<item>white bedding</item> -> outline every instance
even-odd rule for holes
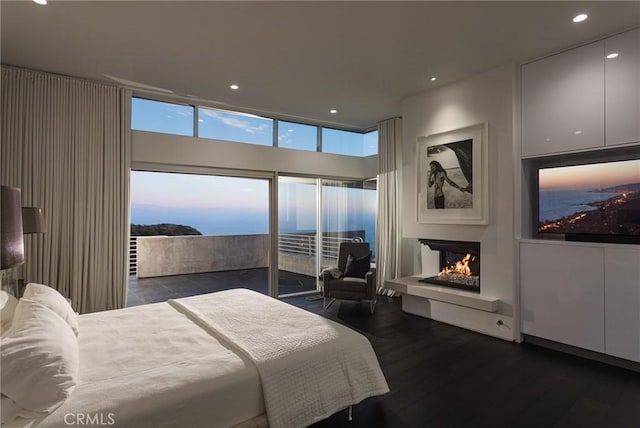
[[[69,399],[49,416],[40,420],[16,420],[8,427],[64,427],[88,418],[116,428],[156,427],[160,428],[219,427],[264,427],[266,410],[270,428],[303,427],[371,396],[388,392],[388,387],[369,341],[359,333],[317,315],[249,290],[230,290],[167,302],[79,316],[79,333],[80,364],[77,386]]]
[[[119,428],[164,427],[228,427],[248,420],[264,413],[264,404],[259,377],[254,364],[247,358],[199,327],[167,303],[160,303],[124,309],[83,315],[79,317],[79,333],[80,363],[78,385],[69,399],[53,413],[42,420],[17,420],[9,427],[65,427],[79,418],[102,418],[103,423]]]
[[[371,396],[384,394],[389,390],[370,342],[362,335],[344,326],[298,308],[249,290],[238,289],[181,299],[169,302],[192,316],[194,320],[207,329],[222,336],[249,356],[256,365],[260,374],[270,427],[304,427]]]

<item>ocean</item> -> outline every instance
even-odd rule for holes
[[[185,209],[131,205],[131,223],[145,225],[167,223],[184,225],[193,227],[205,235],[216,236],[229,235],[268,234],[268,213],[261,211],[240,210],[216,208]],[[345,230],[365,230],[365,240],[370,243],[371,249],[375,254],[375,215],[365,213],[348,216],[345,220]],[[299,230],[289,227],[280,229],[279,233],[298,233],[307,232],[308,230]],[[325,232],[337,232],[325,225]],[[301,224],[313,223],[313,218],[309,221],[300,221]]]
[[[549,191],[539,191],[539,222],[546,222],[556,220],[583,211],[591,211],[598,208],[587,204],[606,200],[620,194],[611,192],[578,191],[572,190],[553,190]]]

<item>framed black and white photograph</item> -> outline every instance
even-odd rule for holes
[[[479,124],[464,128],[417,138],[417,156],[418,222],[423,223],[448,224],[488,224],[487,173],[487,124]]]

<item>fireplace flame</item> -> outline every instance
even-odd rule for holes
[[[454,266],[445,267],[438,275],[439,278],[444,277],[446,278],[448,274],[456,274],[460,275],[471,276],[471,270],[469,267],[469,262],[475,260],[475,258],[472,258],[471,254],[467,253],[465,257],[461,261],[456,261]]]

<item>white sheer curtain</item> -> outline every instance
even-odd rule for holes
[[[43,207],[47,231],[41,235],[27,235],[25,241],[25,256],[24,277],[26,281],[47,284],[69,297],[75,310],[83,313],[124,307],[126,297],[127,271],[127,243],[129,224],[129,186],[130,140],[127,122],[129,93],[125,89],[67,77],[2,66],[0,179],[1,183],[22,188],[23,206]]]
[[[398,277],[400,273],[401,237],[400,192],[398,165],[401,165],[400,152],[402,137],[402,121],[399,117],[381,122],[378,126],[379,141],[378,152],[378,202],[376,263],[378,283],[378,294],[393,296],[395,291],[386,289],[383,285],[385,280]]]

